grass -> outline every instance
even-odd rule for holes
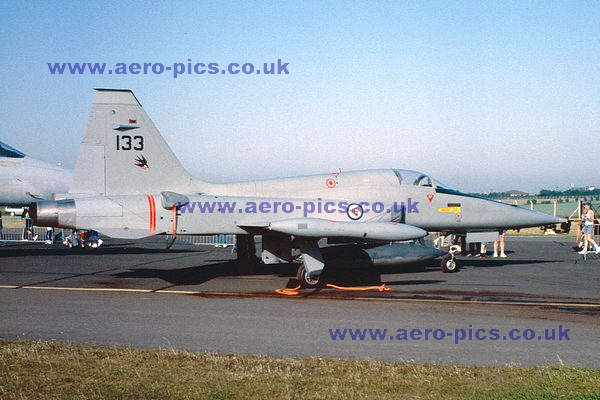
[[[26,341],[0,342],[0,398],[5,399],[354,399],[360,398],[385,399],[564,399],[600,399],[600,370],[560,367],[526,368],[507,366],[501,368],[384,363],[375,361],[356,361],[225,355],[194,353],[176,350],[140,350],[127,348]]]

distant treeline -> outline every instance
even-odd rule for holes
[[[543,189],[538,194],[532,195],[512,196],[508,193],[502,192],[496,192],[481,194],[483,193],[474,193],[477,195],[489,198],[496,199],[514,198],[518,199],[521,198],[544,197],[565,197],[588,198],[593,198],[600,197],[600,189],[590,190],[586,188],[572,188],[565,190],[555,190]]]
[[[584,197],[593,196],[600,196],[600,189],[591,190],[584,188],[572,188],[564,191],[550,190],[544,189],[540,191],[539,196],[579,196]]]

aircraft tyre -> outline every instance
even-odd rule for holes
[[[305,269],[303,262],[299,267],[297,271],[296,277],[302,289],[303,288],[315,288],[319,286],[319,277],[311,277]]]
[[[440,263],[442,271],[445,273],[454,273],[458,271],[459,267],[454,255],[450,254],[446,254],[448,255],[443,256]]]

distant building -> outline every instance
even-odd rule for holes
[[[529,195],[528,193],[516,190],[510,190],[502,193],[505,195],[511,197],[525,197]]]

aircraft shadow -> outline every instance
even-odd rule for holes
[[[266,265],[261,265],[251,270],[247,270],[240,268],[236,260],[213,264],[175,269],[134,268],[128,271],[111,275],[116,278],[128,278],[143,279],[156,278],[161,279],[173,285],[198,285],[219,277],[238,276],[275,275],[286,277],[294,276],[298,265],[290,264]]]
[[[558,263],[564,262],[561,260],[519,260],[513,259],[491,258],[459,258],[458,261],[460,268],[466,267],[487,268],[495,268],[508,266],[515,265],[523,265],[523,266],[539,264]]]
[[[295,278],[298,263],[265,265],[260,263],[252,268],[241,268],[236,260],[231,260],[220,258],[208,260],[212,264],[175,269],[137,268],[113,274],[114,278],[155,279],[160,279],[174,286],[199,285],[220,277],[236,277],[270,275],[289,279],[286,286],[290,288],[297,286],[298,282]],[[397,274],[437,272],[441,273],[438,259],[434,261],[393,267],[375,267],[367,265],[363,268],[344,268],[340,266],[325,269],[322,276],[323,282],[344,286],[380,286],[383,282],[381,277]],[[460,257],[459,262],[460,267],[495,268],[513,265],[528,265],[561,262],[554,260],[523,260],[492,258],[470,258]],[[396,286],[407,286],[433,284],[447,282],[442,279],[398,279],[391,281],[385,281],[385,285]],[[144,251],[159,252],[164,250],[143,249]],[[185,252],[190,250],[182,250],[178,252]],[[169,250],[173,252],[178,250]]]
[[[116,273],[111,276],[118,278],[149,279],[160,279],[175,286],[199,285],[216,278],[236,276],[240,277],[247,276],[272,275],[289,279],[286,287],[295,287],[298,283],[295,277],[298,265],[293,263],[268,265],[260,264],[251,269],[240,268],[237,260],[222,260],[225,261],[213,264],[175,269],[135,268],[128,271]],[[322,278],[324,282],[342,286],[373,286],[382,284],[381,276],[390,274],[403,273],[426,272],[432,270],[426,265],[409,265],[411,266],[388,268],[354,269],[342,269],[338,268],[326,269],[323,273]],[[410,285],[431,284],[445,282],[444,280],[407,280],[403,281],[385,282],[389,285]]]
[[[127,247],[119,246],[104,246],[95,249],[89,248],[78,248],[36,247],[27,247],[7,246],[0,249],[0,258],[17,257],[35,257],[85,255],[128,255],[178,253],[202,253],[206,250],[174,249],[167,250],[159,248]]]
[[[407,286],[433,284],[447,282],[444,280],[420,279],[403,280],[387,281],[383,282],[382,279],[385,275],[404,273],[426,272],[425,268],[417,271],[397,270],[392,271],[388,269],[386,270],[354,270],[350,271],[346,270],[332,269],[334,270],[325,270],[322,278],[324,282],[336,285],[349,287],[360,286],[379,286],[383,284],[390,286]],[[288,286],[296,284],[295,279],[292,279]]]

